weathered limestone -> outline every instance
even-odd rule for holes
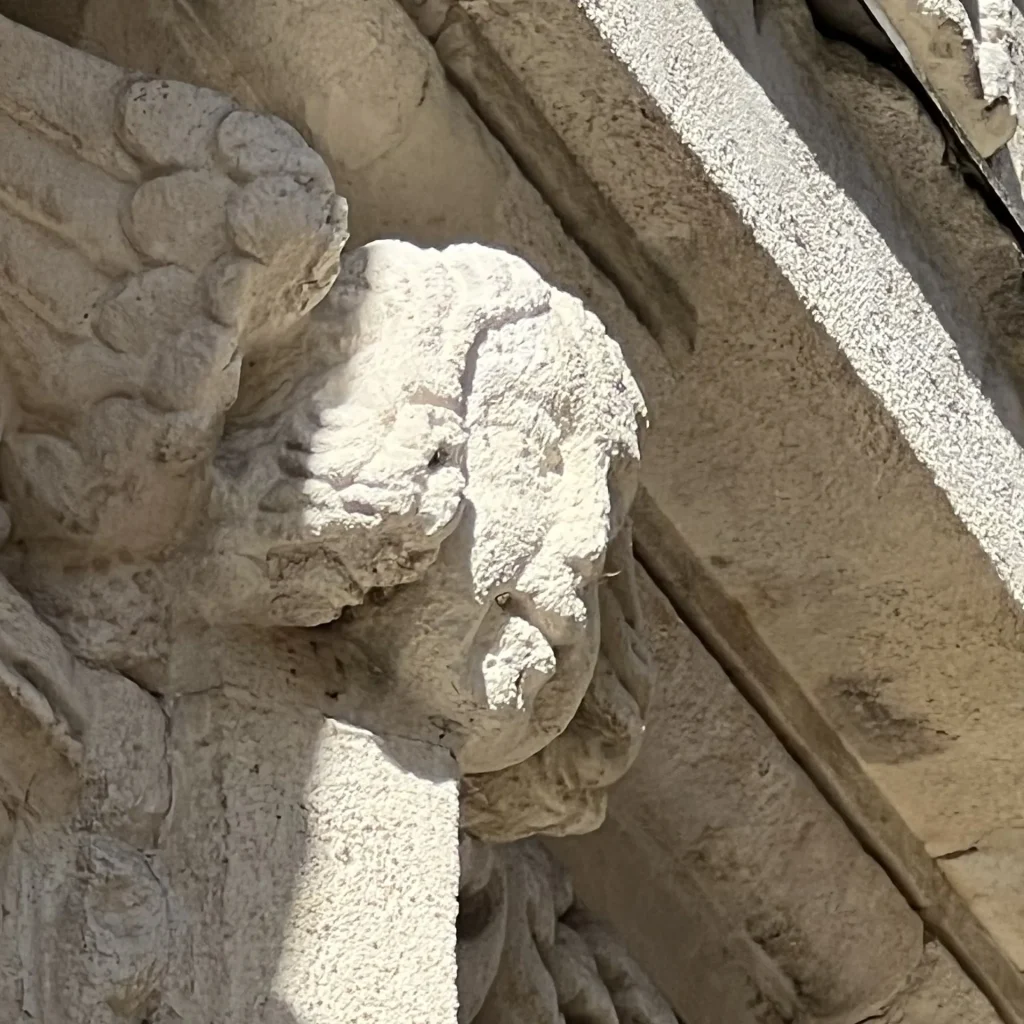
[[[452,77],[525,168],[530,168],[569,224],[580,214],[572,174],[588,178],[633,228],[649,258],[673,277],[698,312],[696,348],[673,378],[667,358],[629,336],[626,348],[650,403],[655,427],[646,446],[643,481],[654,512],[637,529],[638,541],[681,610],[698,619],[743,685],[925,917],[1011,1019],[1024,1019],[1024,994],[1011,931],[994,911],[1015,904],[1014,873],[978,872],[987,898],[968,908],[969,889],[944,869],[972,857],[944,859],[1017,820],[1012,800],[1019,719],[1014,680],[1019,676],[1020,476],[1019,256],[1011,238],[942,161],[942,136],[906,87],[859,55],[817,36],[803,4],[728,4],[520,4],[455,4],[423,21]],[[607,269],[617,274],[614,250],[605,250]]]
[[[451,839],[458,820],[457,772],[446,753],[431,744],[363,732],[308,708],[263,700],[229,685],[211,693],[187,695],[174,702],[169,724],[175,803],[162,831],[160,856],[179,914],[168,977],[167,1019],[228,1021],[256,1019],[307,1022],[407,1019],[453,1021],[455,1010],[452,884],[459,874]]]
[[[613,933],[576,902],[568,875],[535,840],[490,848],[465,838],[462,847],[464,869],[459,921],[459,1020],[481,1024],[513,1024],[520,1021],[586,1020],[599,1024],[677,1024],[678,1019],[670,1005],[634,961]]]
[[[458,863],[452,847],[458,820],[456,773],[447,752],[426,744],[368,734],[307,709],[263,700],[231,687],[161,703],[119,674],[87,668],[67,656],[59,638],[4,584],[4,700],[16,699],[27,710],[20,721],[4,709],[3,725],[19,727],[22,744],[0,750],[0,794],[6,809],[0,865],[0,1019],[91,1024],[128,1020],[179,1021],[289,1020],[390,1019],[431,1008],[431,1022],[452,1021],[455,1007],[454,918]],[[53,765],[52,746],[75,764]]]
[[[99,1021],[137,1018],[149,1009],[167,972],[171,923],[168,893],[149,856],[171,799],[164,718],[156,701],[122,676],[82,666],[68,656],[58,636],[38,619],[25,601],[3,583],[3,746],[0,750],[0,795],[4,808],[4,827],[0,839],[0,1020]]]
[[[1019,321],[1015,250],[940,163],[941,139],[900,85],[815,36],[802,5],[583,5],[604,36],[568,2],[409,5],[482,121],[450,85],[430,46],[391,0],[296,8],[281,2],[15,4],[3,4],[119,64],[222,88],[234,96],[132,77],[100,64],[51,111],[80,56],[61,51],[49,87],[25,98],[41,60],[27,60],[6,88],[21,110],[0,165],[11,230],[59,237],[46,262],[84,252],[94,290],[54,289],[11,245],[4,316],[80,340],[81,370],[39,388],[26,344],[10,390],[12,535],[4,567],[79,657],[142,681],[166,719],[173,811],[157,800],[159,894],[141,878],[139,904],[159,923],[115,992],[90,970],[88,1013],[309,1020],[337,1014],[407,1020],[414,1006],[453,1016],[455,825],[486,839],[583,832],[601,822],[609,786],[632,764],[649,711],[652,672],[635,598],[626,511],[634,493],[636,392],[603,328],[547,278],[597,311],[640,372],[657,420],[641,503],[640,548],[682,614],[746,603],[749,631],[775,659],[762,679],[712,627],[715,650],[904,891],[889,883],[724,677],[660,658],[674,688],[654,754],[622,788],[609,830],[560,846],[586,901],[615,918],[631,949],[609,952],[559,896],[563,883],[525,846],[492,852],[514,879],[515,927],[484,930],[503,950],[474,981],[495,1021],[522,1011],[623,1021],[622,976],[644,993],[641,1020],[662,1021],[665,996],[691,1020],[860,1019],[880,1008],[892,1019],[992,1021],[992,1009],[943,946],[920,935],[923,916],[1014,1020],[1013,827],[989,777],[981,803],[997,822],[981,871],[968,855],[942,863],[999,941],[994,942],[919,843],[932,824],[959,849],[961,737],[976,763],[1000,719],[1011,742],[1014,614],[981,552],[963,533],[919,457],[1014,580],[1013,518],[991,493],[1015,451],[966,372],[977,371],[1005,426],[1020,432],[1019,399],[1007,378]],[[66,710],[49,713],[13,673],[9,708],[36,702],[39,760],[74,789],[75,762],[94,756]],[[353,205],[355,242],[393,234],[417,243],[488,242],[531,261],[465,244],[437,253],[386,241],[339,253],[346,229],[328,171]],[[87,416],[96,404],[140,405],[138,430]],[[976,729],[959,727],[974,686],[998,709]],[[944,774],[933,823],[913,817],[938,764]],[[331,931],[359,933],[346,973],[335,969]],[[82,150],[51,128],[66,108],[85,125]],[[100,327],[59,321],[53,311],[89,309],[99,295]],[[963,92],[983,131],[999,127],[970,81]],[[659,627],[681,651],[693,639],[664,607]],[[863,356],[904,354],[898,383]],[[65,205],[85,175],[94,216]],[[12,29],[24,54],[59,51]],[[19,756],[3,770],[39,795]],[[984,100],[1010,93],[982,68]],[[383,792],[385,832],[364,811]],[[968,454],[929,443],[967,434]],[[748,70],[721,59],[724,39]],[[462,906],[478,891],[468,865]],[[46,811],[60,822],[73,793]]]
[[[621,530],[631,497],[642,399],[597,320],[514,257],[468,245],[439,254],[392,241],[366,246],[338,260],[345,233],[343,206],[322,188],[328,173],[287,127],[174,83],[136,82],[111,95],[114,136],[152,165],[161,149],[178,154],[170,172],[146,181],[141,192],[185,188],[179,200],[149,212],[146,239],[133,219],[118,244],[158,252],[177,245],[193,266],[213,265],[215,277],[196,287],[175,262],[101,300],[100,284],[63,318],[30,275],[3,305],[14,341],[32,338],[33,315],[44,318],[43,336],[65,344],[71,323],[82,323],[83,347],[124,349],[140,333],[152,348],[162,340],[152,321],[171,321],[157,382],[189,395],[223,372],[226,381],[185,416],[190,441],[177,444],[178,412],[123,434],[159,400],[143,388],[133,407],[126,373],[87,366],[101,391],[66,396],[88,418],[58,448],[12,421],[10,478],[17,535],[42,570],[88,539],[92,558],[110,547],[92,534],[116,526],[117,551],[141,556],[180,549],[160,572],[186,586],[165,602],[174,614],[227,623],[308,627],[335,620],[344,608],[422,577],[450,534],[444,557],[423,587],[354,617],[345,638],[367,649],[403,697],[450,721],[467,771],[494,771],[520,762],[562,732],[584,695],[597,653],[597,586],[608,541]],[[98,492],[80,452],[94,452],[104,466],[119,465],[144,525],[137,532],[116,505],[91,508],[92,531],[69,517],[97,494],[125,495],[120,477]],[[223,215],[249,259],[224,255],[222,243],[178,236],[187,211],[208,232],[207,217]],[[14,348],[12,383],[23,419],[48,410],[33,390],[47,378],[23,372]],[[89,278],[102,256],[76,235],[51,243]],[[224,174],[211,193],[191,191],[189,161],[233,168],[241,187]],[[33,274],[34,248],[10,245],[9,278]],[[9,25],[11,49],[27,38],[30,58],[46,68],[46,41]],[[198,362],[175,332],[180,319],[188,337],[220,339]],[[25,119],[54,116],[13,89],[10,103]],[[109,72],[106,65],[80,54],[73,70],[87,81]],[[146,474],[166,473],[185,496],[176,503]],[[289,330],[335,282],[330,297],[298,334]],[[444,608],[450,624],[435,618],[426,634],[422,622],[432,601]],[[210,312],[196,312],[187,299],[195,289],[214,303]],[[467,663],[450,665],[449,647],[469,644]],[[35,355],[47,373],[57,364],[57,351]],[[232,404],[223,441],[213,451],[228,402]],[[401,623],[413,633],[397,646],[391,634]],[[54,407],[62,395],[52,380],[45,394]],[[153,501],[168,521],[153,520],[145,501]],[[114,152],[116,142],[103,138],[89,145]],[[28,202],[26,223],[45,216]],[[139,192],[122,202],[136,215]],[[281,170],[291,177],[249,180]],[[117,222],[102,229],[116,240]]]
[[[536,834],[559,835],[583,833],[598,827],[604,819],[608,788],[623,776],[638,754],[644,732],[647,711],[655,681],[646,645],[645,631],[637,600],[631,532],[626,528],[613,539],[605,565],[605,574],[598,592],[600,608],[601,649],[592,680],[568,725],[530,757],[495,773],[468,773],[463,782],[463,824],[475,837],[506,842]]]
[[[1024,203],[1021,196],[1023,137],[1018,118],[1018,98],[1024,77],[1021,43],[1024,38],[1024,16],[1014,3],[1001,0],[974,2],[903,3],[898,0],[829,0],[808,0],[817,24],[828,36],[848,42],[891,71],[896,70],[906,84],[916,79],[918,95],[926,96],[933,115],[943,127],[951,165],[956,166],[966,156],[966,175],[991,191],[1019,232],[1024,226]],[[924,156],[911,147],[906,156]]]
[[[563,211],[552,209],[450,83],[433,50],[394,0],[342,0],[330,8],[304,11],[302,19],[288,18],[288,5],[266,0],[241,8],[223,0],[205,4],[201,17],[183,17],[179,8],[163,1],[87,0],[72,13],[35,3],[29,11],[9,0],[0,0],[0,11],[16,10],[16,16],[115,62],[153,74],[170,75],[228,92],[297,126],[327,161],[339,191],[350,201],[352,243],[394,236],[425,245],[444,245],[468,239],[502,248],[526,258],[547,280],[585,300],[620,343],[650,344],[620,289],[673,356],[684,356],[692,339],[693,314],[673,280],[655,269],[627,226],[612,224],[614,210],[589,183],[577,182],[589,203],[585,214],[570,220],[574,232],[583,223],[593,232],[594,256],[602,266],[610,243],[619,246],[633,270],[626,285],[624,268],[616,268],[616,285],[611,284],[566,234]]]
[[[620,870],[658,878],[671,931],[658,940],[663,949],[683,949],[718,940],[739,976],[755,980],[764,1002],[726,1008],[738,1020],[819,1020],[855,1022],[873,1018],[927,1022],[935,1018],[996,1023],[995,1011],[948,953],[923,933],[920,920],[875,861],[865,854],[843,823],[685,625],[657,587],[641,572],[641,602],[651,641],[653,663],[660,682],[644,744],[636,764],[611,796],[610,828],[550,847],[566,860],[584,902],[614,922],[632,949],[642,949],[651,911],[616,890]],[[653,978],[675,998],[681,1015],[688,1021],[712,1021],[722,1009],[714,990],[720,982],[692,968],[674,988],[672,959],[645,962]]]
[[[343,255],[347,214],[323,162],[288,125],[203,88],[128,73],[0,19],[0,118],[8,139],[0,157],[0,352],[5,380],[2,480],[12,526],[3,564],[52,623],[52,629],[11,589],[2,708],[3,904],[0,927],[0,1018],[63,1022],[200,1021],[454,1020],[458,824],[491,839],[595,827],[603,816],[604,790],[635,758],[650,686],[636,624],[628,511],[635,489],[642,396],[597,318],[515,256],[473,244],[436,252],[400,242],[376,242]],[[459,770],[474,777],[458,805]]]
[[[242,362],[262,336],[285,334],[325,293],[337,273],[338,252],[344,240],[344,206],[334,194],[327,169],[294,131],[279,122],[235,109],[227,98],[173,83],[135,81],[128,74],[83,54],[57,55],[53,42],[4,22],[0,130],[4,135],[0,165],[5,370],[17,405],[5,415],[4,484],[22,537],[87,549],[92,558],[124,551],[136,557],[161,554],[188,536],[224,414],[236,398]]]

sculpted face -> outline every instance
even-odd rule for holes
[[[200,589],[216,596],[216,613],[269,624],[314,625],[337,620],[332,639],[342,657],[354,650],[392,698],[416,706],[452,746],[467,779],[467,823],[485,835],[594,828],[603,815],[603,790],[635,757],[646,705],[646,667],[634,671],[636,635],[616,593],[630,591],[632,558],[627,535],[609,573],[605,553],[622,530],[635,488],[642,400],[615,345],[576,300],[552,290],[520,259],[476,246],[456,246],[442,253],[381,241],[343,257],[339,279],[305,334],[300,372],[231,419],[216,462],[214,582]],[[600,661],[602,604],[609,608],[614,650]]]
[[[355,605],[336,631],[338,645],[356,644],[392,686],[445,723],[464,771],[496,771],[529,758],[565,729],[593,676],[599,645],[598,589],[608,542],[621,527],[631,496],[642,401],[614,344],[576,300],[551,290],[522,260],[474,246],[458,246],[439,254],[398,243],[376,243],[343,259],[341,278],[317,318],[313,338],[322,370],[293,391],[288,414],[273,427],[249,426],[228,436],[220,466],[235,460],[230,495],[250,537],[275,537],[270,557],[313,562],[323,574],[253,580],[252,594],[270,594],[267,607],[307,616],[306,624],[336,618],[344,606]]]

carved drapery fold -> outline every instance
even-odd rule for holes
[[[204,479],[227,411],[236,398],[243,357],[261,341],[285,334],[332,285],[345,232],[345,210],[324,164],[293,129],[277,119],[240,110],[227,97],[182,83],[145,80],[4,21],[0,23],[0,320],[3,327],[3,362],[10,392],[4,413],[3,483],[22,539],[83,548],[85,557],[158,555],[187,540],[204,499]]]
[[[153,855],[171,799],[165,717],[157,701],[122,675],[85,666],[69,655],[59,637],[4,580],[0,579],[0,859],[0,1008],[31,1020],[92,1024],[138,1019],[158,1004],[170,952],[171,912],[167,888]],[[16,950],[18,963],[7,961]]]
[[[492,847],[466,836],[461,847],[463,875],[459,920],[459,968],[460,1022],[464,1024],[541,1024],[679,1024],[673,1009],[611,931],[577,902],[566,873],[536,840]]]

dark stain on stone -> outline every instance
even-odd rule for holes
[[[948,748],[955,738],[943,731],[932,728],[924,716],[903,712],[886,699],[885,690],[892,681],[891,677],[833,676],[829,678],[826,696],[829,713],[841,733],[847,734],[858,754],[868,763],[895,764],[908,762],[939,753]]]
[[[934,858],[938,861],[946,861],[959,859],[979,852],[979,847],[976,845],[971,845],[961,849],[955,850],[944,854],[940,854]]]
[[[38,0],[1,0],[0,5],[0,14],[27,27],[57,39],[70,46],[77,46],[80,42],[85,9],[87,0],[64,0],[60,3],[50,4],[39,3]]]

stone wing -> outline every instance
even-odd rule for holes
[[[274,118],[241,110],[226,96],[180,83],[145,79],[0,19],[0,358],[3,370],[3,484],[18,536],[88,545],[93,554],[115,550],[148,555],[176,542],[201,501],[201,483],[226,411],[235,399],[244,354],[281,336],[323,296],[334,280],[347,217],[325,165],[292,128]]]

